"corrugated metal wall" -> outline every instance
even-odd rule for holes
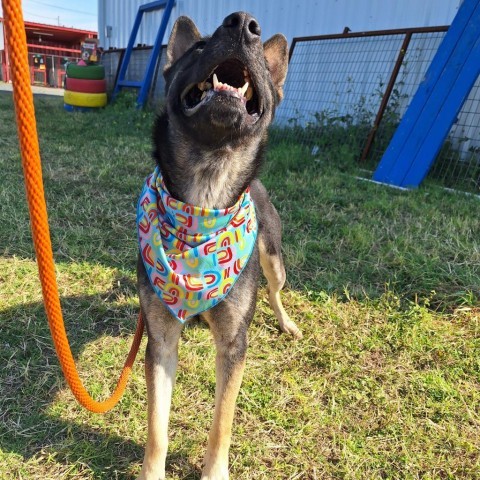
[[[359,31],[424,26],[449,25],[454,17],[462,0],[273,0],[177,0],[167,32],[168,36],[176,18],[181,15],[187,15],[195,21],[202,33],[211,34],[226,16],[233,11],[244,10],[250,12],[258,19],[265,39],[278,32],[284,33],[290,42],[293,37],[337,33],[341,33],[346,25],[353,31]],[[138,6],[149,2],[149,0],[99,0],[99,34],[101,45],[105,48],[122,48],[126,47]],[[136,43],[152,45],[160,22],[161,12],[156,12],[145,15]],[[105,32],[106,26],[111,26],[111,37],[106,39]]]

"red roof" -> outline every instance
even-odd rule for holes
[[[27,44],[30,52],[53,54],[71,56],[80,56],[80,45],[83,40],[90,38],[97,38],[98,34],[94,31],[47,24],[25,21],[25,27],[27,39]],[[0,18],[0,22],[3,22],[3,18]]]
[[[27,40],[33,39],[38,40],[40,37],[43,40],[51,42],[78,44],[86,38],[97,38],[98,36],[97,32],[93,31],[45,24],[25,21],[25,25],[27,36]]]

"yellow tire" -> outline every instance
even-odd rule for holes
[[[65,90],[64,95],[64,102],[69,105],[81,107],[102,107],[106,106],[107,102],[107,97],[106,93],[84,93]]]

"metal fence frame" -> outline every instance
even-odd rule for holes
[[[363,38],[370,37],[381,37],[397,35],[404,35],[403,41],[398,53],[396,61],[388,82],[382,96],[381,102],[371,130],[366,140],[360,159],[361,163],[366,160],[370,152],[374,139],[382,120],[402,65],[413,35],[418,34],[444,32],[448,31],[449,25],[443,26],[380,30],[361,32],[349,32],[346,27],[344,33],[314,36],[300,37],[293,38],[289,53],[289,63],[293,55],[296,45],[301,42],[341,39]]]

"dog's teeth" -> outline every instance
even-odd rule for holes
[[[203,100],[206,95],[206,91],[204,91],[201,97],[201,100]]]
[[[214,89],[216,89],[219,83],[218,79],[216,74],[214,72],[213,77],[213,85]]]
[[[206,88],[206,82],[200,82],[202,83],[198,83],[197,86],[201,91],[204,91]]]
[[[250,83],[246,82],[243,87],[242,87],[238,89],[242,96],[245,96],[245,94],[249,86],[249,84]]]
[[[247,89],[245,94],[244,95],[248,102],[252,97],[253,95],[253,88],[249,86]],[[248,83],[247,84],[248,86]]]

